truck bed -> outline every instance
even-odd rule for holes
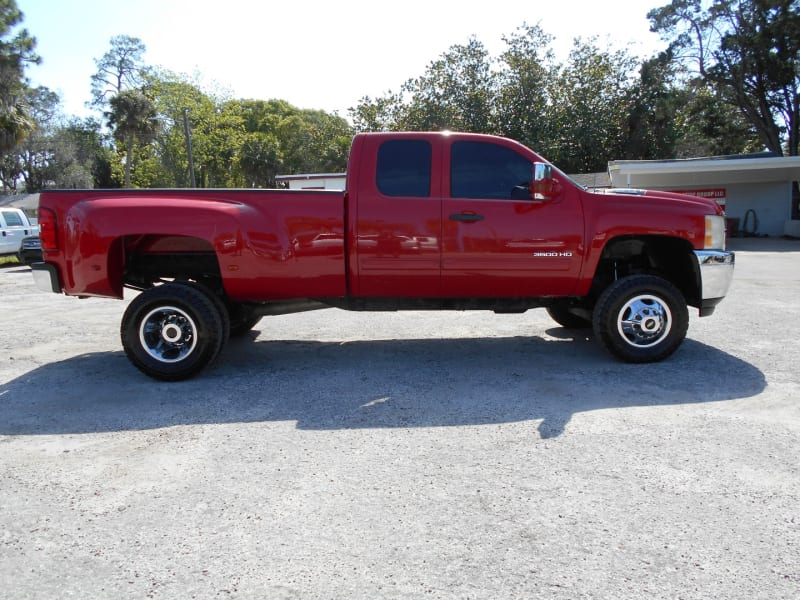
[[[173,262],[182,254],[195,259],[204,254],[216,256],[228,298],[240,302],[303,297],[338,297],[346,294],[345,257],[344,194],[336,191],[155,189],[151,190],[72,190],[43,192],[41,203],[54,213],[62,251],[45,251],[45,260],[59,265],[64,289],[68,295],[121,297],[127,273],[123,272],[126,259],[155,265],[160,255],[169,256]]]

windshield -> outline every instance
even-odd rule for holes
[[[574,185],[580,189],[585,190],[587,189],[587,186],[581,184],[576,181],[557,167],[551,163],[550,163],[554,171],[560,176],[570,181]]]

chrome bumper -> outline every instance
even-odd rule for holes
[[[38,289],[46,292],[61,293],[62,291],[58,272],[55,266],[42,262],[35,262],[30,265],[31,267],[35,283]]]
[[[711,314],[716,306],[726,295],[732,282],[735,260],[735,253],[730,251],[708,250],[694,250],[698,262],[701,288],[701,299],[700,316],[706,316]]]

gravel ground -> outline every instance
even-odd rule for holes
[[[800,598],[800,300],[800,241],[733,240],[738,270],[730,295],[711,318],[691,317],[689,337],[675,356],[661,364],[633,366],[614,361],[592,340],[558,328],[542,309],[515,316],[477,312],[361,314],[332,310],[263,319],[249,338],[231,342],[216,365],[191,381],[169,384],[151,381],[127,363],[117,335],[124,302],[69,298],[36,291],[29,269],[13,265],[0,268],[0,585],[4,598],[687,598]]]

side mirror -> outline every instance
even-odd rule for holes
[[[558,194],[559,188],[558,183],[553,176],[553,167],[549,163],[534,163],[532,184],[531,185],[531,198],[536,201],[546,201],[551,200]]]

